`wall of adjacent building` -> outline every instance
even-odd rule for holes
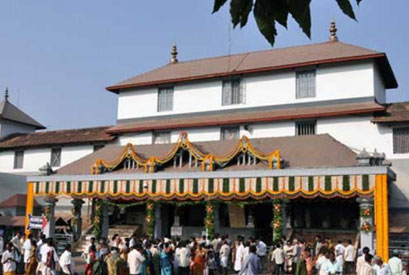
[[[10,121],[6,120],[0,119],[0,138],[3,138],[16,133],[20,133],[24,134],[25,133],[30,133],[35,131],[35,127],[23,124]]]
[[[28,149],[24,150],[23,168],[19,169],[14,169],[14,150],[4,151],[0,152],[0,172],[14,173],[35,174],[40,173],[39,169],[45,165],[46,163],[50,163],[51,157],[51,153],[52,147],[46,148],[38,148]],[[61,167],[70,163],[93,152],[93,145],[78,145],[76,146],[67,146],[61,147]],[[57,169],[60,167],[55,167],[52,169]]]
[[[379,101],[384,101],[385,90],[379,79],[378,72],[372,61],[362,61],[345,64],[331,65],[320,65],[316,70],[316,97],[296,99],[296,72],[291,70],[252,75],[242,77],[242,81],[245,92],[245,102],[241,104],[222,106],[222,79],[192,82],[174,85],[173,111],[157,112],[158,87],[129,90],[119,93],[118,98],[118,120],[168,115],[212,111],[218,111],[230,109],[257,107],[331,100],[370,97],[379,97]]]

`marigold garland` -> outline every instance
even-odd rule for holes
[[[155,206],[154,202],[150,201],[149,200],[146,204],[146,219],[145,217],[146,225],[146,233],[148,236],[148,237],[152,239],[154,236],[155,217]]]
[[[372,232],[372,228],[373,230],[371,223],[366,221],[361,224],[361,228],[360,228],[362,232],[367,233],[368,233]]]
[[[214,237],[215,232],[214,215],[214,209],[215,209],[214,205],[211,201],[207,201],[205,209],[206,210],[206,214],[204,222],[207,233],[209,239],[213,239]]]
[[[370,207],[364,207],[360,209],[360,216],[363,218],[371,218],[373,214],[372,208]]]
[[[273,243],[276,243],[280,241],[282,236],[283,230],[283,217],[282,204],[282,200],[274,200],[273,203],[273,219],[270,225],[273,231]]]
[[[218,156],[211,154],[202,153],[195,145],[190,142],[186,133],[182,132],[177,142],[168,153],[162,156],[152,156],[148,159],[142,158],[136,153],[132,144],[127,144],[121,154],[114,160],[110,162],[99,158],[91,167],[91,174],[102,174],[104,169],[111,171],[121,164],[125,159],[132,159],[139,166],[144,167],[145,172],[155,172],[155,165],[162,165],[174,158],[180,149],[188,150],[195,160],[203,162],[201,165],[204,172],[208,168],[210,172],[214,170],[214,163],[222,166],[230,161],[240,153],[250,153],[258,159],[263,161],[267,161],[270,169],[274,169],[273,164],[275,160],[277,164],[277,169],[281,169],[280,164],[281,158],[279,150],[266,153],[259,151],[251,144],[249,139],[245,136],[240,139],[232,150],[222,155]]]
[[[98,240],[100,240],[102,235],[102,208],[104,204],[104,201],[102,200],[98,200],[94,202],[95,204],[95,213],[94,220],[93,233],[94,237]]]

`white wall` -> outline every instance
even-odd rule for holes
[[[393,157],[392,142],[392,132],[390,128],[379,126],[381,125],[371,123],[371,116],[364,116],[360,117],[350,117],[328,118],[319,119],[317,122],[317,133],[322,134],[327,133],[342,143],[356,150],[362,150],[364,147],[367,151],[372,152],[376,149],[380,153],[384,152],[389,157]]]
[[[179,84],[174,87],[174,105],[172,111],[162,112],[157,112],[157,88],[153,87],[118,93],[118,119],[130,119],[172,114],[178,114],[231,109],[248,107],[267,106],[329,100],[375,96],[375,85],[378,98],[382,98],[384,91],[378,73],[374,71],[374,63],[369,61],[332,65],[322,65],[317,68],[316,79],[316,98],[295,99],[295,89],[296,85],[295,72],[290,70],[243,77],[242,81],[246,91],[244,104],[222,106],[221,102],[222,94],[222,79]]]
[[[19,133],[28,133],[33,132],[35,131],[35,127],[23,124],[10,121],[8,121],[0,119],[0,138],[5,137],[12,134]]]
[[[24,173],[28,174],[33,173],[39,173],[39,169],[47,163],[50,163],[51,153],[51,148],[36,148],[32,149],[28,149],[24,150],[23,169],[14,169],[14,150],[0,152],[0,172],[13,173]],[[82,145],[80,146],[72,146],[62,147],[61,160],[61,167],[80,158],[93,152],[93,145]],[[58,167],[54,167],[54,169],[58,169]]]

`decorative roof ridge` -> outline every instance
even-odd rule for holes
[[[99,158],[90,168],[91,170],[91,174],[100,174],[106,171],[112,171],[115,169],[127,159],[130,159],[134,161],[137,167],[144,167],[145,172],[156,172],[156,168],[158,165],[162,165],[174,158],[180,149],[188,150],[194,160],[201,162],[202,171],[213,171],[215,163],[221,166],[225,165],[241,153],[249,153],[257,159],[268,163],[269,170],[275,168],[280,169],[282,159],[278,150],[266,153],[258,150],[252,145],[248,137],[243,136],[239,139],[234,147],[228,152],[218,156],[211,153],[204,153],[194,144],[189,141],[187,133],[182,132],[179,137],[177,142],[172,147],[169,151],[162,156],[151,156],[148,158],[141,158],[136,152],[133,145],[129,143],[125,146],[123,150],[116,159],[109,161]]]

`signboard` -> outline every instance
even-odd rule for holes
[[[182,227],[180,226],[172,226],[171,229],[171,236],[182,236]]]
[[[228,208],[229,213],[230,227],[233,228],[241,228],[246,226],[245,216],[244,209],[238,205],[230,205],[229,203]]]
[[[27,230],[34,229],[43,229],[47,223],[45,217],[41,216],[33,216],[30,214],[28,214],[29,218],[29,224],[27,228]]]

